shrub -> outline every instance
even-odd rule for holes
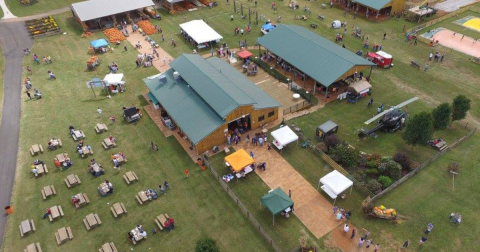
[[[448,165],[447,170],[449,173],[452,172],[459,173],[459,166],[458,162],[452,162]]]
[[[390,159],[390,160],[387,161],[383,163],[381,163],[378,169],[381,173],[387,173],[393,180],[397,180],[400,178],[401,174],[401,169],[402,169],[401,165],[396,162],[395,161]]]
[[[209,238],[205,238],[197,241],[195,249],[195,252],[219,252],[220,250],[213,239]]]
[[[382,173],[386,172],[387,168],[387,163],[382,163],[378,166],[378,170],[381,174]]]
[[[382,184],[383,188],[384,189],[388,187],[392,184],[393,184],[393,182],[390,177],[381,175],[380,177],[379,175],[378,182]]]
[[[373,153],[371,156],[371,160],[379,161],[383,158],[382,157],[381,155],[377,153]]]
[[[367,160],[365,156],[360,156],[357,160],[357,165],[361,167],[363,167],[367,166]]]
[[[367,168],[366,173],[369,174],[375,175],[380,173],[378,169],[376,168],[370,168],[372,169],[368,169]]]
[[[421,166],[420,165],[419,163],[415,161],[411,161],[410,166],[410,170],[413,170]]]
[[[340,138],[335,134],[333,134],[325,137],[324,142],[328,150],[329,149],[334,148],[342,142]]]
[[[375,194],[377,194],[381,191],[382,187],[382,183],[381,185],[377,180],[373,179],[369,181],[368,180],[367,187],[368,189]]]
[[[402,152],[398,152],[394,155],[393,160],[398,163],[402,166],[402,169],[409,171],[411,167],[410,166],[411,162],[409,157],[406,153]]]
[[[341,163],[347,167],[348,168],[354,167],[356,163],[357,159],[357,151],[354,149],[349,147],[349,145],[345,143],[343,143],[336,146],[336,147],[332,149],[332,153],[334,157],[335,160]]]
[[[372,160],[368,162],[367,165],[369,168],[374,169],[372,168],[377,168],[377,163],[378,165],[377,161],[373,160]]]

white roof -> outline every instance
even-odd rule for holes
[[[195,42],[200,43],[198,44],[223,39],[223,37],[214,30],[207,24],[202,20],[194,20],[181,24],[180,25],[183,31],[187,33]]]
[[[353,182],[336,170],[334,170],[320,179],[320,182],[325,186],[332,192],[337,195],[338,195],[353,185]]]
[[[387,59],[391,59],[392,57],[393,56],[383,51],[377,51],[376,54],[382,57]]]
[[[104,81],[108,82],[107,83],[107,85],[118,84],[122,82],[124,75],[123,73],[119,73],[117,74],[108,74],[104,77]]]
[[[283,146],[285,146],[290,143],[295,141],[298,140],[298,137],[287,125],[276,130],[271,133],[272,137],[277,141]]]
[[[353,89],[358,93],[360,93],[365,90],[372,88],[372,85],[368,82],[365,80],[360,80],[356,82],[355,82],[348,87]]]
[[[150,0],[91,0],[72,4],[71,8],[75,13],[78,18],[82,21],[86,21],[121,13],[146,7],[156,5]]]

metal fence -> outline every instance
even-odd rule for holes
[[[306,109],[312,106],[312,105],[313,104],[308,101],[304,100],[302,103],[297,103],[297,104],[292,106],[288,108],[283,110],[283,114],[284,116],[288,114],[293,113],[300,110],[305,109]]]
[[[446,153],[450,150],[454,148],[460,143],[469,138],[476,132],[476,128],[472,130],[468,133],[468,134],[462,137],[447,147],[447,148],[433,156],[429,159],[424,162],[418,167],[410,172],[406,175],[382,191],[378,194],[371,198],[371,202],[381,197],[401,184],[416,174],[421,170],[426,167],[440,157]]]
[[[268,234],[258,221],[254,217],[253,215],[228,186],[227,184],[217,172],[213,167],[206,156],[203,156],[206,165],[210,171],[222,187],[236,204],[240,209],[241,211],[253,225],[257,231],[261,234],[276,252],[283,252],[280,248],[272,238]]]

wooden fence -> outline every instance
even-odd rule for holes
[[[433,156],[429,159],[424,162],[417,168],[413,170],[403,177],[382,191],[378,194],[371,198],[372,203],[375,199],[376,200],[395,188],[416,174],[421,170],[426,167],[440,157],[455,147],[460,143],[471,137],[476,131],[476,128],[472,130],[467,134],[448,146],[447,148]]]
[[[297,111],[299,111],[303,109],[307,109],[308,108],[313,104],[306,100],[305,100],[301,103],[297,103],[297,104],[292,106],[288,108],[283,110],[283,116],[287,115],[288,114],[293,113]]]
[[[227,184],[217,172],[208,160],[208,157],[204,155],[203,158],[207,167],[208,167],[210,171],[221,186],[227,193],[240,209],[241,211],[253,225],[258,232],[263,236],[271,247],[277,252],[283,252],[280,248],[272,238],[268,234],[258,221],[254,217],[253,215],[228,186]]]

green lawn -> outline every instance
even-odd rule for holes
[[[3,11],[2,7],[1,9],[0,7],[0,18],[2,18],[4,14]]]
[[[35,4],[29,5],[22,5],[19,0],[5,0],[8,7],[13,14],[18,17],[28,16],[36,14],[43,13],[54,10],[69,6],[73,3],[80,2],[83,0],[36,0]]]
[[[122,106],[142,106],[147,103],[141,95],[146,89],[141,79],[157,72],[154,68],[134,68],[136,54],[132,46],[128,52],[118,50],[100,56],[103,62],[95,72],[85,72],[89,41],[102,36],[100,32],[87,39],[79,38],[80,29],[67,14],[56,17],[66,34],[37,39],[31,51],[41,56],[51,54],[53,65],[33,65],[27,57],[23,66],[31,65],[33,69],[32,84],[42,91],[44,98],[40,100],[30,100],[22,93],[23,107],[18,168],[12,203],[17,212],[9,218],[3,251],[20,251],[32,242],[40,242],[44,251],[97,251],[103,243],[113,241],[121,252],[131,248],[141,251],[159,247],[167,251],[192,251],[197,240],[202,237],[209,236],[216,240],[222,251],[267,251],[271,249],[240,212],[235,204],[212,178],[209,172],[201,172],[173,137],[165,138],[146,114],[137,125],[127,124],[122,117]],[[84,83],[94,77],[102,78],[107,72],[107,64],[113,61],[117,62],[127,81],[127,92],[115,95],[110,99],[96,90],[98,97],[94,98],[92,91]],[[161,213],[167,213],[176,220],[177,228],[171,233],[162,232],[153,236],[149,231],[149,238],[133,247],[127,240],[126,233],[139,223],[150,231],[154,226],[154,218]],[[106,174],[96,179],[88,173],[89,157],[82,159],[75,152],[76,143],[67,135],[70,124],[83,130],[87,135],[85,143],[92,146],[95,153],[93,157],[106,168]],[[155,201],[139,206],[134,197],[138,191],[156,187],[165,180],[169,182],[172,189]],[[67,151],[75,164],[67,171],[58,171],[53,164],[54,155]],[[60,203],[66,215],[53,223],[40,219],[46,208]],[[75,238],[63,245],[57,246],[53,233],[62,226],[71,226]],[[34,179],[28,165],[36,158],[45,161],[49,168],[49,174]],[[81,220],[92,211],[100,216],[103,225],[87,232]],[[115,171],[109,156],[114,151],[123,151],[129,160],[119,172]],[[18,228],[20,221],[29,218],[35,221],[37,231],[21,239]],[[80,209],[75,209],[70,202],[71,196],[80,192],[86,192],[92,203]],[[115,187],[114,194],[104,198],[97,193],[98,185],[105,179],[109,179]],[[115,220],[110,211],[111,205],[116,202],[124,202],[129,214]],[[105,151],[101,146],[101,140],[111,134],[118,139],[117,149]],[[63,178],[72,173],[77,174],[83,183],[79,186],[67,190]],[[51,183],[55,186],[57,193],[52,199],[42,200],[40,190]],[[141,180],[128,186],[121,177],[128,170],[134,170]],[[62,138],[63,147],[55,151],[47,151],[47,141],[52,137]],[[28,148],[35,143],[41,143],[46,151],[35,158],[31,157]],[[108,122],[109,132],[98,135],[94,131],[95,122]],[[147,149],[151,141],[158,143],[160,151],[152,153]],[[47,81],[47,70],[51,70],[58,76],[56,81]],[[96,107],[101,107],[105,113],[103,119],[97,118]],[[118,119],[116,125],[110,125],[107,118],[114,114]],[[185,168],[191,169],[190,177],[185,179],[183,172]],[[244,243],[238,240],[249,241]]]

